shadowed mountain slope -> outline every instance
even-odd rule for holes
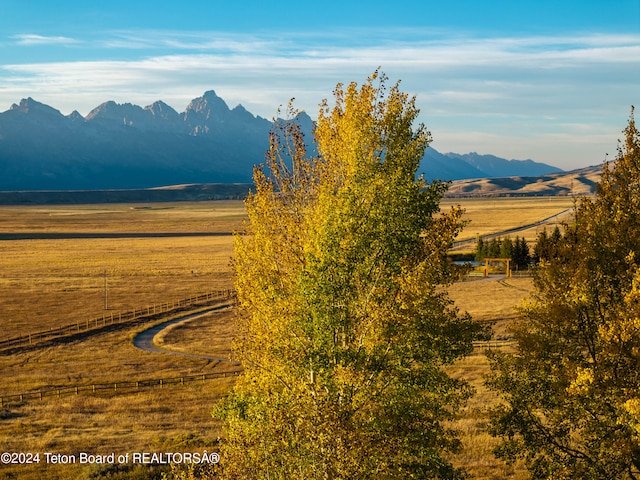
[[[66,116],[56,109],[30,98],[24,99],[0,115],[0,191],[35,190],[70,190],[137,189],[176,184],[237,183],[251,183],[254,165],[262,163],[269,144],[269,132],[273,126],[271,121],[252,114],[240,105],[231,109],[212,89],[190,102],[183,113],[179,113],[161,100],[143,108],[129,103],[119,104],[110,100],[101,104],[84,117],[76,111]],[[419,170],[427,179],[451,180],[516,175],[536,175],[558,171],[555,167],[530,161],[505,160],[489,155],[467,154],[442,154],[428,147]],[[312,138],[313,120],[304,112],[298,116],[307,140]]]

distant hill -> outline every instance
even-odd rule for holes
[[[447,197],[491,197],[514,196],[558,196],[563,195],[580,197],[594,195],[596,186],[600,179],[602,166],[592,166],[571,171],[535,176],[521,176],[475,179],[469,179],[454,181],[446,194]]]
[[[272,122],[249,112],[240,104],[232,109],[212,90],[191,101],[181,114],[162,101],[143,107],[128,103],[120,104],[110,101],[101,104],[84,117],[76,111],[66,116],[54,108],[30,98],[24,99],[0,115],[0,191],[49,190],[141,189],[174,184],[251,183],[253,166],[263,162]],[[558,171],[555,167],[530,161],[507,160],[489,155],[440,153],[429,147],[418,170],[428,179],[452,180],[517,175],[531,176]],[[298,118],[308,139],[312,138],[313,121],[303,112]]]
[[[46,190],[14,191],[0,191],[0,205],[39,205],[62,204],[93,204],[126,203],[181,202],[187,201],[234,200],[245,199],[253,184],[234,183],[236,184],[203,184],[181,185],[144,189],[75,190]]]
[[[251,184],[235,183],[237,184],[200,184],[178,185],[144,189],[74,190],[67,191],[59,190],[35,191],[0,191],[0,205],[86,204],[101,203],[139,203],[193,201],[230,199],[243,199],[252,187]],[[567,172],[545,175],[538,177],[510,177],[458,180],[453,182],[444,197],[451,198],[481,198],[523,196],[542,196],[571,195],[578,197],[592,195],[600,178],[601,166],[595,166]]]

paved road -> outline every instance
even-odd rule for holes
[[[482,236],[483,240],[491,239],[495,237],[499,237],[508,235],[539,226],[552,221],[572,211],[574,208],[569,208],[551,216],[536,222],[506,230],[485,235]],[[476,244],[476,237],[453,242],[453,247],[457,247],[469,244]]]
[[[227,362],[236,365],[240,365],[239,362],[232,361],[227,358],[216,357],[180,352],[158,347],[154,342],[154,338],[163,330],[171,325],[189,321],[202,317],[216,311],[220,311],[229,308],[229,304],[210,308],[204,311],[167,321],[143,331],[137,334],[133,341],[134,346],[142,350],[153,353],[175,355],[193,358],[198,358],[220,362]]]

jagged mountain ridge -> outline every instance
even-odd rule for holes
[[[182,114],[160,100],[144,107],[128,103],[104,102],[84,117],[76,111],[66,116],[54,108],[30,98],[24,99],[0,115],[0,190],[73,190],[146,188],[164,185],[195,183],[245,183],[251,181],[253,165],[263,162],[273,122],[252,114],[241,105],[231,108],[211,89],[201,97],[192,100]],[[522,175],[523,162],[492,158],[502,166],[485,171],[482,159],[472,162],[462,154],[442,154],[429,147],[419,170],[426,178],[448,180],[494,176],[497,170],[504,167],[499,176]],[[309,116],[302,112],[299,119],[308,139],[312,138],[313,123]],[[527,167],[535,166],[547,173],[560,170],[547,165],[527,161]],[[527,170],[526,175],[538,175]],[[521,169],[513,173],[515,166]]]
[[[508,171],[510,176],[539,176],[554,173],[559,173],[563,170],[541,163],[535,162],[531,159],[523,160],[508,160],[492,155],[482,155],[475,152],[465,154],[449,153],[444,154],[451,159],[459,159],[483,173],[482,178],[488,178],[505,177],[504,172]]]
[[[144,108],[128,103],[105,102],[94,109],[83,119],[76,111],[68,116],[31,98],[25,99],[0,116],[0,190],[29,189],[72,189],[137,188],[179,183],[207,182],[228,183],[250,181],[253,164],[263,161],[272,122],[250,114],[241,106],[231,109],[212,91],[193,101],[181,115],[164,102],[158,101]]]

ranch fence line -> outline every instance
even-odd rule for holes
[[[494,349],[512,347],[517,345],[515,341],[510,339],[503,339],[505,340],[497,339],[491,339],[493,340],[479,341],[473,341],[473,348],[490,349],[488,350]]]
[[[161,379],[148,379],[144,380],[76,385],[48,389],[5,396],[0,396],[0,408],[17,403],[21,403],[31,400],[44,400],[51,397],[59,398],[72,395],[86,395],[101,394],[114,395],[131,393],[156,388],[163,388],[167,386],[182,385],[189,383],[238,376],[242,370],[231,370],[233,371],[217,372],[204,374],[190,375],[186,375]]]
[[[480,271],[472,271],[465,274],[462,278],[462,282],[476,280],[484,278],[496,278],[504,277],[506,273],[489,273],[487,277],[485,277],[484,272]],[[533,278],[534,276],[533,270],[521,270],[519,271],[511,271],[511,277],[517,277],[526,278],[524,277]]]
[[[112,325],[131,323],[157,315],[212,302],[232,299],[236,293],[232,290],[218,290],[210,292],[160,304],[153,304],[143,308],[122,312],[105,314],[101,317],[89,319],[58,327],[53,327],[47,330],[26,334],[0,341],[0,351],[29,346],[67,336],[74,335],[84,332],[89,332]]]

